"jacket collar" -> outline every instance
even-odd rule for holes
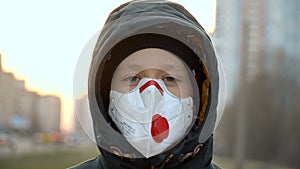
[[[101,148],[100,149],[103,159],[102,158],[103,165],[110,169],[116,169],[114,168],[123,169],[142,169],[140,168],[147,169],[170,169],[168,168],[176,169],[180,169],[184,168],[191,169],[209,169],[214,167],[211,163],[212,159],[213,136],[211,136],[205,143],[201,144],[198,143],[198,139],[184,139],[181,145],[173,149],[173,151],[155,156],[147,159],[145,158],[125,158],[109,152]]]

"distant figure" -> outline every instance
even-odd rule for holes
[[[218,99],[222,94],[220,90],[220,80],[219,63],[209,36],[193,16],[180,5],[173,2],[158,0],[136,0],[121,5],[110,14],[97,41],[94,51],[89,74],[88,98],[93,121],[96,142],[100,152],[100,156],[72,167],[76,169],[214,169],[219,168],[212,163],[213,133],[222,113]]]

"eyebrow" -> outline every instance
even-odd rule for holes
[[[137,64],[128,64],[128,65],[120,67],[120,68],[125,69],[130,69],[137,70],[141,69],[141,66]]]
[[[162,69],[162,68],[166,70],[178,70],[180,71],[183,70],[178,68],[180,67],[176,66],[175,66],[171,64],[163,64],[158,66],[160,66],[160,69]],[[138,64],[129,64],[125,66],[122,67],[125,68],[135,69],[139,69],[144,68]],[[150,67],[148,68],[152,68],[154,67]]]
[[[161,66],[167,70],[177,70],[181,71],[181,68],[180,70],[178,66],[175,66],[171,64],[165,64]]]

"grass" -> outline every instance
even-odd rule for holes
[[[65,148],[67,147],[55,148],[56,149],[48,152],[33,152],[29,154],[25,154],[21,155],[5,157],[0,158],[0,169],[55,169],[63,169],[72,166],[96,156],[98,154],[96,146],[88,146],[90,147],[72,148],[71,147]]]
[[[34,152],[20,155],[0,157],[0,169],[64,169],[66,168],[87,160],[96,156],[98,153],[96,146],[78,147],[73,147],[60,146],[52,148],[51,151],[43,152]],[[264,162],[252,161],[246,160],[245,164],[243,169],[292,169],[286,167],[280,166],[273,164]],[[236,169],[235,165],[234,160],[220,157],[214,157],[214,161],[217,165],[223,169]]]
[[[261,161],[246,160],[244,164],[243,169],[293,169],[291,168],[290,168],[276,164],[272,163],[269,163]],[[233,159],[224,158],[220,157],[214,157],[214,163],[216,164],[223,169],[236,169],[235,162]]]

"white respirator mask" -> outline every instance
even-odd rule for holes
[[[168,91],[164,83],[161,79],[142,78],[136,88],[131,91],[126,93],[122,93],[112,90],[111,89],[110,96],[109,114],[116,126],[131,145],[147,158],[154,156],[161,153],[183,139],[193,120],[193,101],[192,97],[182,98],[177,97]]]

